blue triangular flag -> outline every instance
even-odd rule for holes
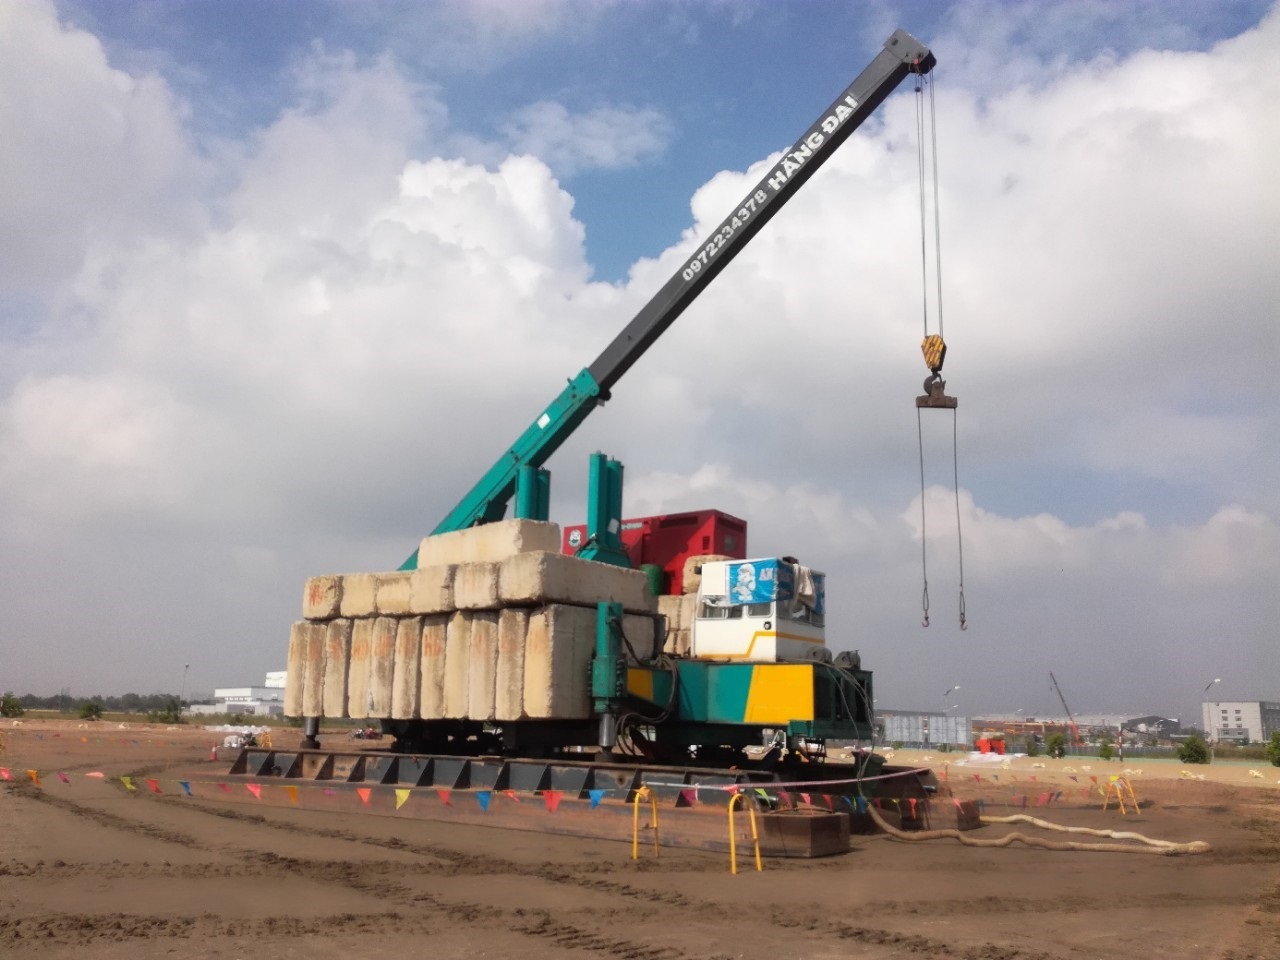
[[[482,812],[487,812],[492,795],[490,791],[477,791],[475,795]]]
[[[188,781],[179,781],[180,785],[187,796],[192,796],[190,785]]]
[[[590,802],[590,808],[595,809],[601,801],[607,791],[603,789],[591,789],[588,791]]]

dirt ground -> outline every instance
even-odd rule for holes
[[[387,955],[534,960],[556,957],[623,957],[637,960],[938,957],[965,960],[1035,960],[1131,958],[1280,960],[1280,768],[1260,766],[1183,768],[1173,763],[1011,759],[1007,765],[900,752],[893,762],[931,764],[939,771],[944,798],[981,799],[988,816],[1025,811],[1058,823],[1134,831],[1163,840],[1209,842],[1211,853],[1185,856],[970,847],[948,838],[910,844],[879,836],[854,836],[848,853],[819,860],[766,859],[763,872],[730,874],[725,854],[674,848],[633,861],[629,844],[394,817],[366,816],[185,795],[182,782],[225,776],[229,760],[209,761],[210,746],[223,736],[192,727],[4,721],[0,763],[13,779],[0,782],[0,948],[6,956],[53,958],[349,958]],[[1125,770],[1143,807],[1128,816],[1102,809],[1096,785]],[[1024,825],[986,825],[965,835],[992,838],[1014,831],[1037,832]]]

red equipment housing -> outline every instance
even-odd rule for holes
[[[691,556],[720,555],[733,559],[747,559],[747,522],[717,510],[703,510],[690,512],[628,519],[622,521],[620,536],[624,549],[635,569],[644,564],[655,564],[663,569],[662,594],[683,594],[683,576],[685,561]],[[587,534],[586,524],[564,527],[562,539],[562,552],[572,555],[584,544]]]

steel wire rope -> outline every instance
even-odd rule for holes
[[[923,336],[929,337],[928,293],[929,285],[927,247],[927,230],[925,132],[923,90],[925,75],[917,73],[915,85],[916,124],[919,204],[920,208],[920,237],[922,286],[921,293]],[[922,626],[926,628],[930,625],[927,571],[926,498],[921,415],[917,406],[917,428],[921,492],[921,548],[922,570]]]
[[[921,214],[921,237],[924,314],[924,334],[928,338],[928,289],[926,193],[926,129],[923,87],[928,85],[928,152],[932,165],[933,237],[936,290],[935,315],[940,340],[944,333],[939,171],[936,114],[936,77],[919,75],[916,82],[916,88],[919,186]],[[957,533],[959,589],[959,624],[961,630],[967,630],[967,616],[963,572],[963,539],[958,480],[958,413],[953,405],[953,480]],[[922,419],[917,406],[917,423],[921,484],[921,529],[923,626],[929,626],[929,604],[927,574],[926,488],[923,454]]]

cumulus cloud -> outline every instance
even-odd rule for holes
[[[198,230],[204,219],[192,196],[210,171],[194,152],[184,132],[185,107],[157,74],[131,75],[110,66],[96,37],[60,22],[45,3],[7,5],[0,12],[0,171],[5,187],[0,205],[0,267],[6,294],[55,299],[94,244],[135,245],[148,235]]]
[[[1140,676],[1153,697],[1176,687],[1184,670],[1257,678],[1241,695],[1265,695],[1276,667],[1250,663],[1274,623],[1278,502],[1260,480],[1277,432],[1264,369],[1279,295],[1270,261],[1280,196],[1260,164],[1277,149],[1276,79],[1251,68],[1280,46],[1278,17],[1206,53],[1147,52],[1062,65],[1040,84],[940,88],[949,383],[959,397],[960,510],[971,629],[960,635],[953,615],[959,586],[949,416],[924,417],[932,628],[920,631],[922,537],[914,398],[923,377],[912,103],[896,98],[816,176],[632,371],[553,462],[558,519],[581,517],[586,453],[599,447],[627,462],[629,515],[716,506],[749,519],[753,552],[799,554],[831,576],[833,645],[861,648],[885,700],[930,708],[925,692],[997,669],[1032,683],[1051,666],[1065,682],[1107,657],[1080,709],[1120,707]],[[617,285],[593,283],[571,194],[557,179],[578,170],[624,167],[660,153],[671,131],[658,113],[604,109],[575,115],[547,100],[512,121],[513,153],[460,159],[442,93],[407,78],[396,59],[314,48],[297,62],[277,117],[237,142],[194,150],[185,107],[159,78],[112,67],[95,39],[35,3],[0,11],[0,166],[21,189],[0,196],[4,233],[0,296],[33,303],[35,320],[0,345],[0,539],[11,634],[22,642],[4,664],[32,688],[101,682],[109,690],[165,684],[167,666],[208,650],[215,683],[278,665],[305,575],[394,567],[572,376],[601,350],[768,167],[720,172],[691,197],[691,229]],[[57,90],[32,91],[44,74],[58,75]]]
[[[598,108],[574,115],[560,103],[541,101],[520,109],[503,126],[503,130],[517,152],[533,154],[551,166],[560,176],[567,177],[585,170],[599,169],[614,170],[635,166],[645,160],[660,155],[671,135],[670,121],[660,112],[650,108]]]

